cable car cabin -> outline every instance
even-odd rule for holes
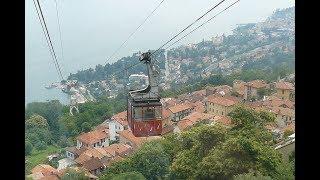
[[[160,97],[158,91],[158,85],[156,80],[158,73],[155,68],[151,61],[151,54],[148,52],[141,55],[140,61],[144,62],[147,66],[149,83],[147,88],[141,90],[129,91],[129,96],[128,100],[127,113],[128,123],[134,136],[139,137],[156,136],[161,135],[162,131],[162,105],[160,101]]]
[[[161,135],[162,131],[162,105],[161,103],[156,101],[154,102],[135,102],[129,99],[128,104],[128,116],[129,125],[134,136],[139,137],[156,136]]]

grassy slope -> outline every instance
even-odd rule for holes
[[[31,154],[32,155],[26,156],[27,163],[26,161],[25,168],[25,172],[26,174],[30,174],[31,173],[31,169],[35,167],[37,165],[43,163],[48,163],[48,161],[47,156],[51,154],[59,152],[60,148],[56,146],[50,145],[52,146],[48,146],[47,149],[38,151],[39,150],[33,150]]]

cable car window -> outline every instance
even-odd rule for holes
[[[143,120],[159,118],[161,118],[161,106],[156,106],[154,107],[134,107],[133,110],[133,115],[134,119]]]

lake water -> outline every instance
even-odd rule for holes
[[[113,0],[104,1],[100,0],[81,1],[75,0],[57,0],[59,9],[63,46],[64,58],[62,58],[62,52],[60,46],[59,35],[54,0],[48,1],[40,1],[47,24],[62,70],[64,77],[79,70],[94,67],[99,63],[106,64],[106,60],[112,53],[158,4],[161,0],[141,0],[137,3],[131,0],[125,0],[121,1]],[[44,86],[58,81],[58,77],[47,47],[41,27],[34,8],[32,0],[26,0],[25,33],[25,45],[26,77],[25,98],[26,102],[43,101],[54,99],[59,99],[62,103],[67,104],[69,100],[67,95],[56,89],[47,90]],[[121,57],[130,55],[138,50],[142,51],[146,51],[150,49],[156,49],[168,39],[206,11],[219,1],[205,0],[198,1],[190,0],[176,0],[174,1],[165,1],[155,13],[137,33],[129,40],[127,44],[111,61],[112,62]],[[277,8],[282,8],[294,6],[294,1],[264,0],[266,1],[244,0],[223,14],[222,14],[211,23],[186,38],[176,45],[200,42],[203,38],[208,39],[214,36],[224,33],[229,34],[236,24],[262,21],[271,14]],[[180,8],[182,3],[184,8]]]

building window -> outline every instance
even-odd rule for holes
[[[221,113],[223,116],[223,111]]]
[[[284,94],[284,90],[282,90],[282,94]]]

